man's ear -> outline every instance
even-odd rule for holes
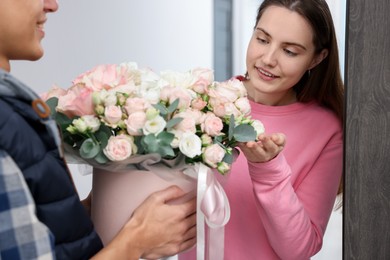
[[[323,49],[320,53],[315,56],[310,66],[309,65],[309,70],[314,68],[315,67],[320,63],[326,58],[328,54],[328,50],[327,49]]]

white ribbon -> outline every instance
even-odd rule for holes
[[[211,170],[206,166],[198,162],[193,169],[189,168],[183,172],[193,178],[197,178],[197,260],[223,260],[224,254],[224,227],[230,218],[230,206],[225,192]],[[205,230],[205,222],[208,228],[209,229]],[[207,240],[205,234],[207,234]]]

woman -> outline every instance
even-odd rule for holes
[[[342,141],[343,87],[340,73],[337,44],[333,22],[328,6],[324,0],[265,0],[259,8],[253,35],[249,43],[246,62],[247,68],[246,76],[242,78],[251,101],[252,117],[263,122],[268,134],[262,135],[259,142],[251,142],[240,144],[241,154],[233,166],[230,178],[225,188],[231,207],[231,218],[225,229],[225,246],[224,259],[308,259],[321,249],[324,233],[338,193],[342,174],[343,145]],[[181,255],[181,259],[193,259],[193,253]]]

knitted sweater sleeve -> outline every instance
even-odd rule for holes
[[[249,170],[252,181],[258,211],[264,225],[265,230],[272,247],[281,259],[308,259],[319,251],[322,245],[322,240],[334,203],[342,171],[342,144],[337,141],[330,141],[317,158],[314,158],[315,162],[301,181],[293,186],[291,178],[292,173],[289,164],[282,153],[272,160],[265,163],[249,163]]]

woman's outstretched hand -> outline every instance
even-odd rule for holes
[[[284,148],[286,142],[286,138],[284,134],[280,133],[273,133],[275,134],[267,135],[263,134],[259,136],[259,141],[252,141],[245,143],[240,143],[238,146],[244,154],[248,161],[256,163],[266,162],[271,160],[277,156]]]

